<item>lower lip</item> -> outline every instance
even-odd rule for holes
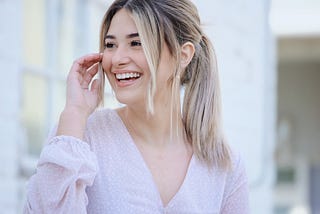
[[[136,79],[124,80],[122,80],[120,81],[116,79],[116,85],[121,88],[123,87],[127,87],[135,84],[141,77],[140,77]]]

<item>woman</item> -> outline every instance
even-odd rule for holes
[[[67,99],[65,108],[61,115],[57,130],[42,151],[36,174],[30,180],[25,209],[25,213],[248,213],[248,193],[246,176],[242,161],[236,153],[231,151],[224,140],[221,128],[220,97],[218,75],[211,45],[200,26],[200,20],[195,6],[188,0],[116,0],[107,11],[102,24],[100,42],[100,54],[87,55],[75,61],[68,76],[67,85]],[[119,102],[123,103],[124,107],[114,110],[103,109],[95,110],[102,101],[104,84],[103,78],[93,80],[98,71],[99,64],[108,79]],[[185,91],[182,114],[180,108],[180,87],[185,86]]]

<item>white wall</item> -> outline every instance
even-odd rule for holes
[[[289,36],[296,35],[303,36],[316,35],[320,35],[320,1],[316,0],[272,0],[272,7],[271,22],[273,31],[279,36]]]
[[[0,82],[0,148],[0,161],[1,165],[0,170],[0,193],[6,193],[4,194],[0,194],[0,211],[7,214],[16,213],[16,209],[18,202],[18,186],[19,188],[18,176],[19,170],[18,165],[19,159],[18,148],[20,128],[19,123],[19,89],[20,85],[19,83],[21,44],[20,36],[21,34],[21,2],[17,0],[17,1],[4,0],[0,2],[0,75],[1,75]]]

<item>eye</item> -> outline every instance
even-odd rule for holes
[[[141,46],[142,45],[140,41],[136,40],[132,41],[131,41],[130,45],[134,47],[137,46]]]
[[[106,48],[110,49],[115,47],[115,44],[110,42],[107,42],[105,45]]]

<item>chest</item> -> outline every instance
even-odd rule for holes
[[[159,195],[164,206],[168,204],[174,197],[179,191],[184,182],[187,177],[191,159],[193,154],[187,152],[182,154],[176,154],[168,152],[169,153],[149,152],[143,152],[142,150],[141,154],[146,165],[152,176],[152,179],[157,189]]]
[[[97,210],[90,213],[132,213],[133,210],[136,213],[200,213],[218,213],[221,205],[225,183],[222,175],[209,173],[206,167],[199,163],[197,159],[193,156],[189,161],[183,161],[174,157],[158,157],[155,159],[144,156],[134,147],[122,147],[123,144],[112,144],[107,147],[102,147],[96,150],[99,164],[99,172],[96,177],[93,186],[88,187],[86,191],[89,199],[88,210]]]

